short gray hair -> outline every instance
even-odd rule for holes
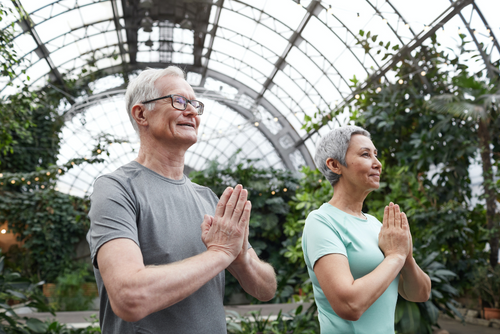
[[[140,73],[135,79],[130,82],[127,88],[125,96],[126,108],[131,122],[136,132],[139,133],[138,125],[137,124],[132,116],[132,110],[133,106],[143,101],[154,99],[160,97],[161,92],[156,88],[155,83],[158,79],[167,76],[185,79],[185,74],[183,70],[176,66],[170,66],[164,69],[156,69],[148,68]],[[145,105],[148,110],[153,110],[156,102],[153,102]]]
[[[357,126],[344,126],[332,130],[322,138],[317,145],[316,152],[314,160],[318,168],[333,187],[338,182],[341,175],[335,173],[330,170],[326,164],[326,160],[329,158],[336,160],[344,166],[347,166],[345,157],[347,152],[352,135],[359,134],[363,135],[371,139],[369,132],[362,128]]]

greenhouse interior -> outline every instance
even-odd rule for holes
[[[375,330],[381,322],[392,333],[500,333],[500,25],[498,0],[140,0],[0,0],[0,97],[0,333],[221,333],[343,333],[389,333]],[[230,263],[211,265],[220,243],[238,238],[239,246],[229,253]],[[132,273],[150,281],[131,293]],[[388,240],[397,240],[406,249],[393,252]],[[178,277],[153,280],[154,270]],[[365,232],[377,256],[360,240]],[[175,216],[178,227],[157,219]],[[356,260],[372,267],[361,273]],[[183,75],[159,71],[172,66]],[[133,215],[131,226],[119,220]],[[199,297],[206,287],[212,295]],[[200,315],[199,308],[214,310]],[[120,266],[131,258],[134,265]],[[191,249],[181,243],[194,241]]]

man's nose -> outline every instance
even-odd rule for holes
[[[199,115],[198,114],[197,109],[189,103],[188,102],[186,109],[184,110],[184,114],[187,116],[191,116],[191,117]]]

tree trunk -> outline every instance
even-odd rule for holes
[[[490,266],[495,267],[498,263],[499,234],[496,230],[496,192],[493,183],[493,173],[491,160],[490,137],[487,121],[481,119],[479,122],[478,134],[480,143],[480,149],[483,173],[483,184],[486,200],[486,210],[487,227],[491,232],[495,231],[495,233],[491,234],[489,242],[490,246]]]

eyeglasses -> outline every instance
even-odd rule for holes
[[[183,111],[186,110],[187,106],[188,103],[192,105],[195,109],[196,110],[198,115],[202,115],[204,110],[204,104],[201,102],[197,100],[190,100],[183,96],[175,94],[170,94],[172,95],[169,95],[150,100],[141,102],[142,104],[146,104],[149,103],[163,99],[171,98],[171,103],[173,108]]]

